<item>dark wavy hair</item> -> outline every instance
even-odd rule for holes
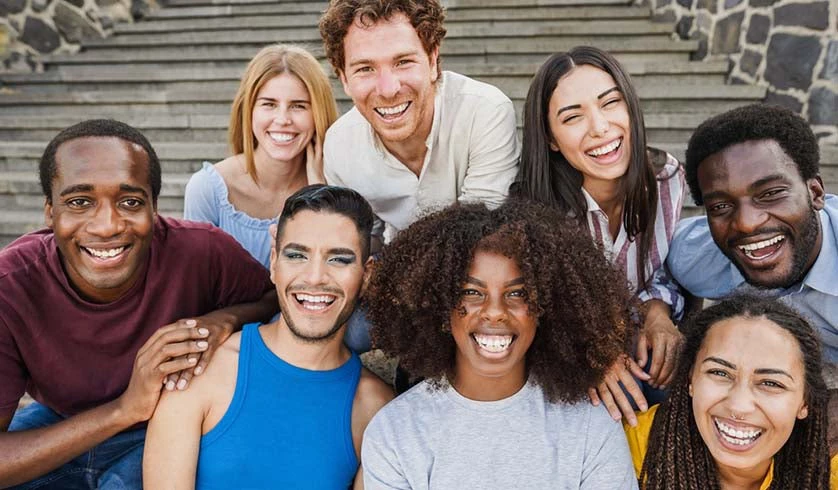
[[[549,401],[579,401],[585,396],[588,388],[598,383],[607,369],[624,350],[630,323],[630,296],[625,277],[611,266],[587,233],[555,209],[533,202],[513,199],[495,210],[489,210],[482,204],[455,205],[420,219],[398,235],[384,250],[381,259],[376,265],[367,296],[368,316],[373,324],[371,334],[373,345],[398,358],[401,365],[411,374],[431,379],[437,388],[446,386],[444,379],[453,379],[456,345],[450,330],[451,313],[460,305],[462,287],[475,252],[481,250],[496,252],[516,260],[524,278],[529,310],[537,319],[538,326],[534,340],[526,355],[529,380],[539,385]]]
[[[697,128],[690,138],[686,152],[686,179],[694,202],[698,205],[703,205],[703,198],[697,176],[699,165],[708,157],[738,143],[757,140],[774,140],[795,163],[800,176],[804,181],[819,176],[819,148],[816,137],[808,123],[798,115],[785,108],[763,104],[753,104],[728,111],[706,120]]]
[[[687,321],[680,329],[685,335],[685,343],[677,373],[669,395],[657,412],[651,428],[649,443],[640,478],[643,490],[678,490],[721,489],[715,463],[697,428],[689,390],[691,372],[695,365],[698,352],[709,329],[718,322],[735,317],[764,317],[792,335],[797,342],[803,360],[805,375],[805,401],[808,407],[808,417],[796,421],[790,438],[775,456],[771,490],[827,490],[829,486],[829,450],[827,442],[827,415],[828,393],[821,371],[822,367],[820,342],[814,329],[798,312],[776,301],[745,295],[726,300],[702,311]]]
[[[615,58],[605,51],[591,46],[578,46],[568,51],[554,54],[540,67],[531,83],[524,106],[522,147],[519,174],[513,189],[515,193],[556,207],[567,213],[571,213],[586,227],[587,204],[582,192],[583,175],[571,165],[560,151],[553,151],[550,146],[553,138],[549,123],[549,102],[560,80],[578,65],[593,66],[611,75],[626,102],[630,121],[631,150],[629,167],[620,182],[620,193],[625,197],[623,224],[630,240],[639,239],[637,266],[641,288],[647,281],[645,264],[653,238],[658,197],[656,175],[667,159],[660,157],[660,150],[647,149],[644,120],[638,97],[628,74]],[[660,178],[671,178],[675,173]]]
[[[152,196],[152,200],[155,205],[161,189],[162,173],[158,156],[148,140],[140,131],[125,123],[111,119],[92,119],[80,122],[61,131],[48,143],[40,160],[39,167],[39,179],[43,194],[48,202],[52,203],[52,183],[57,173],[57,166],[55,158],[58,149],[63,143],[80,138],[93,137],[115,137],[142,147],[148,158],[148,175]]]
[[[380,20],[390,20],[394,14],[403,13],[415,29],[425,51],[429,55],[439,47],[446,33],[443,23],[445,16],[444,9],[438,0],[332,0],[318,23],[326,54],[336,74],[340,75],[345,69],[344,39],[350,27],[357,17],[363,26],[372,26]],[[441,62],[437,58],[437,70],[438,80],[441,75]]]
[[[318,184],[313,184],[302,188],[286,199],[281,213],[278,219],[275,241],[275,247],[279,247],[280,240],[286,224],[288,220],[301,211],[308,210],[316,212],[327,212],[341,215],[353,221],[359,233],[362,251],[361,262],[366,261],[370,254],[371,231],[374,223],[374,214],[368,202],[357,192],[348,188]]]

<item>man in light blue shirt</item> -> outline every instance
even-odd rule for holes
[[[696,297],[720,299],[739,292],[750,292],[779,298],[808,317],[819,331],[823,342],[825,361],[838,363],[838,197],[825,194],[819,171],[819,153],[816,139],[808,124],[797,115],[785,109],[758,104],[735,109],[705,121],[690,138],[686,159],[687,180],[694,200],[705,208],[706,216],[682,220],[675,234],[667,261],[674,278]]]

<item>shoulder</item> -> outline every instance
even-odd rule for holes
[[[53,233],[48,229],[43,229],[38,231],[29,233],[19,237],[0,251],[0,278],[14,274],[20,271],[26,271],[44,264],[52,254],[57,254]]]
[[[394,398],[394,393],[392,389],[377,376],[367,369],[362,367],[353,403],[353,418],[356,418],[365,427],[377,412]]]
[[[326,133],[324,144],[326,148],[332,148],[336,145],[352,142],[352,138],[368,133],[370,129],[370,124],[360,113],[354,106],[353,108],[338,118],[329,128]]]
[[[443,71],[441,83],[443,95],[447,101],[452,100],[461,103],[471,102],[475,104],[480,101],[483,105],[487,104],[491,107],[499,105],[511,105],[511,101],[508,96],[495,86],[468,77],[454,72]]]

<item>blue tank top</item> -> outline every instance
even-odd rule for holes
[[[360,376],[361,362],[354,352],[350,359],[337,369],[326,371],[313,371],[299,368],[285,362],[268,349],[259,333],[259,324],[247,324],[242,331],[236,388],[230,406],[217,425],[201,438],[196,481],[197,489],[348,489],[358,468],[351,432],[351,417],[353,401]]]

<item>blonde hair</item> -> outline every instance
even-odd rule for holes
[[[305,86],[310,97],[315,129],[315,137],[322,148],[326,131],[338,116],[337,107],[327,75],[316,59],[308,51],[298,46],[276,44],[267,46],[260,50],[249,63],[243,76],[232,104],[228,134],[229,142],[233,155],[244,154],[248,174],[258,183],[258,178],[254,160],[254,152],[257,145],[252,126],[252,114],[258,93],[266,82],[281,74],[288,73],[297,77]],[[324,181],[322,164],[319,168],[309,169],[308,176],[314,175]],[[312,163],[306,162],[307,167]]]

